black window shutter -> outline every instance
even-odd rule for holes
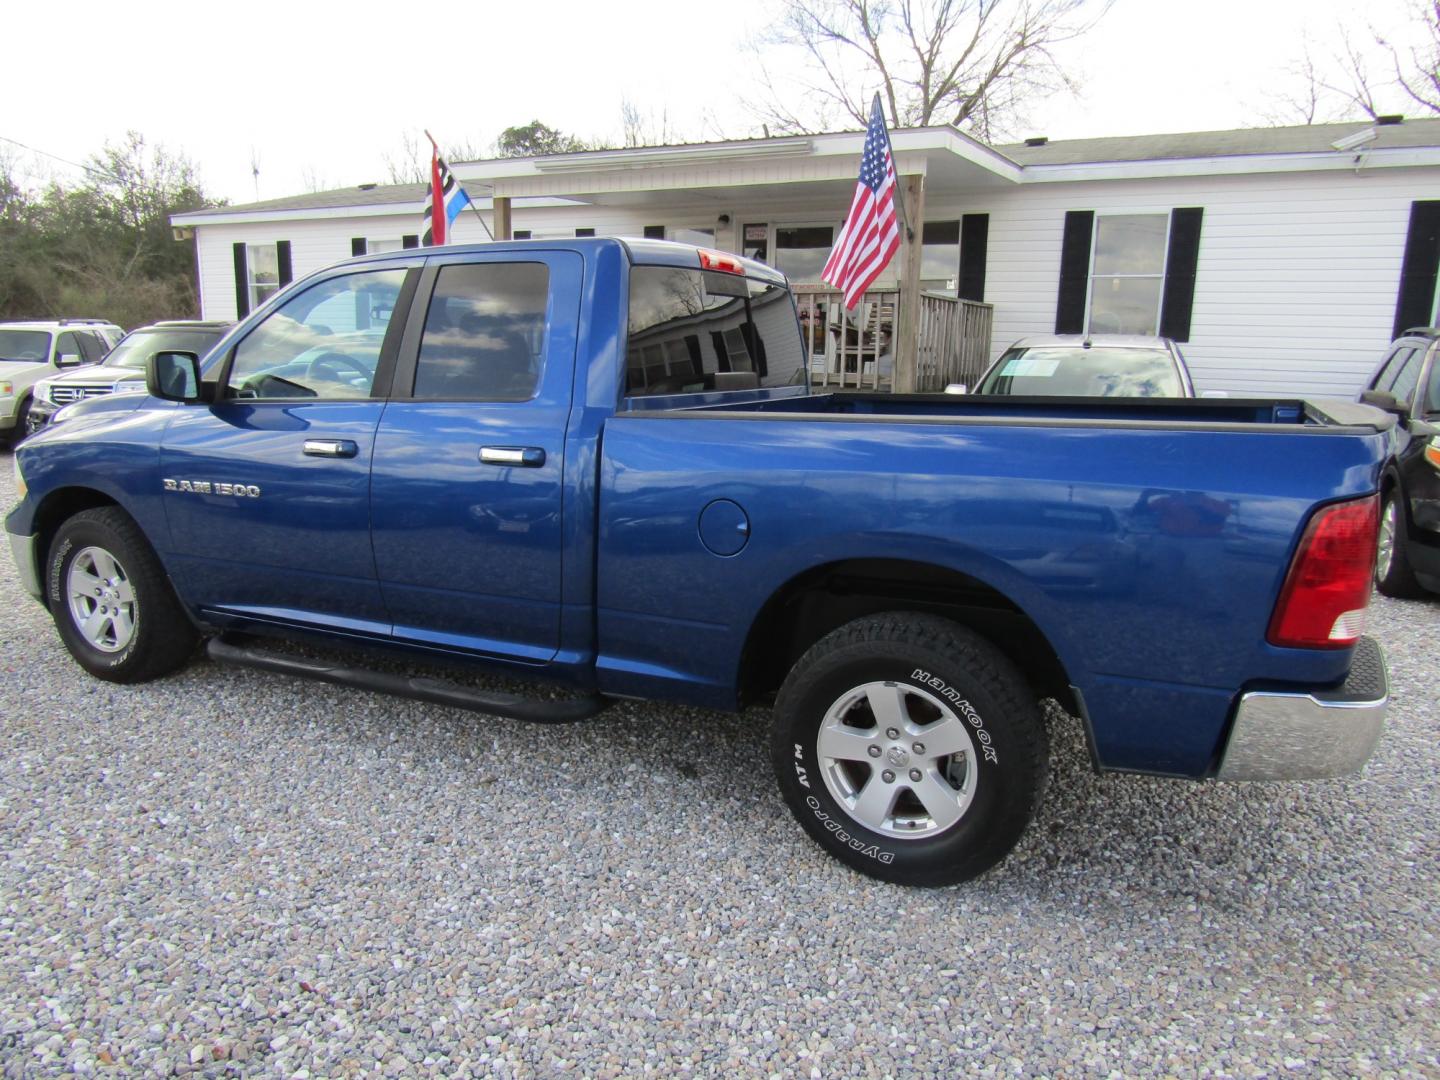
[[[576,238],[587,238],[595,236],[595,229],[592,228],[579,227],[575,229],[575,234]]]
[[[1162,300],[1159,334],[1178,342],[1189,341],[1203,211],[1200,207],[1174,208],[1171,215],[1170,233]]]
[[[643,227],[643,236],[647,239],[665,239],[665,227],[662,225],[647,225]]]
[[[249,289],[246,244],[238,242],[233,244],[234,273],[237,319],[245,317],[249,312]]]
[[[1065,334],[1083,334],[1094,218],[1094,211],[1068,211],[1065,218],[1056,311],[1055,332]]]
[[[988,240],[988,214],[966,214],[962,216],[960,239],[959,298],[977,301],[984,301]]]
[[[419,234],[407,234],[402,237],[402,248],[407,249],[419,248]]]
[[[351,239],[351,252],[352,256],[360,256],[367,254],[367,240],[363,237],[356,237]]]
[[[1440,201],[1414,201],[1412,205],[1404,254],[1392,337],[1399,338],[1407,329],[1430,325],[1440,260]]]
[[[278,271],[278,284],[283,287],[293,281],[293,273],[290,242],[281,240],[276,242]]]

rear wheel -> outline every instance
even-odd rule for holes
[[[1047,739],[1037,703],[1016,668],[994,646],[962,626],[934,616],[896,613],[855,620],[824,638],[795,665],[776,702],[771,756],[785,800],[801,825],[826,850],[855,869],[882,880],[915,885],[946,885],[968,880],[990,868],[1012,849],[1035,811],[1047,767]]]
[[[1385,494],[1382,506],[1374,577],[1376,588],[1384,595],[1399,598],[1413,598],[1422,595],[1423,591],[1411,570],[1406,551],[1406,532],[1401,491],[1397,486]]]
[[[155,554],[132,519],[116,507],[103,507],[78,513],[61,524],[51,545],[46,580],[48,605],[65,646],[80,665],[99,678],[122,683],[141,682],[164,675],[183,666],[193,652],[199,636],[182,609]]]

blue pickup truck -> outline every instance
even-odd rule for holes
[[[98,678],[138,683],[186,665],[203,639],[212,658],[532,721],[584,720],[615,699],[644,698],[729,710],[759,702],[773,705],[772,759],[782,794],[803,828],[830,853],[875,878],[933,886],[972,878],[1005,857],[1033,815],[1048,768],[1045,697],[1083,718],[1095,767],[1189,778],[1268,779],[1341,775],[1361,767],[1379,737],[1388,696],[1382,653],[1363,633],[1378,526],[1377,491],[1391,417],[1359,404],[1300,401],[1045,399],[809,393],[808,353],[785,279],[767,266],[721,253],[661,242],[588,239],[392,252],[339,264],[293,285],[235,327],[206,357],[163,352],[150,359],[147,390],[69,405],[15,454],[21,501],[5,521],[21,576],[80,665]],[[479,668],[552,685],[530,697],[420,672],[418,664]]]

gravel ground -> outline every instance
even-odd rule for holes
[[[1089,774],[1077,725],[1057,718],[1055,774],[1041,815],[1008,862],[970,886],[925,892],[874,883],[840,867],[806,839],[779,802],[764,751],[767,717],[624,704],[585,726],[541,728],[198,663],[179,676],[134,689],[92,681],[70,662],[43,611],[21,594],[8,558],[0,569],[0,631],[11,704],[0,734],[0,1075],[572,1075],[949,1076],[964,1074],[1440,1075],[1439,816],[1434,783],[1440,759],[1440,603],[1377,601],[1373,621],[1389,653],[1394,694],[1389,732],[1363,777],[1346,781],[1232,787]],[[14,501],[8,454],[0,459],[0,505]]]

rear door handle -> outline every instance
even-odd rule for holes
[[[311,456],[334,458],[354,458],[358,452],[358,444],[351,440],[317,439],[306,439],[303,445],[303,454]]]
[[[546,460],[545,449],[538,447],[505,447],[487,446],[481,448],[479,456],[482,463],[537,468],[543,466]]]

